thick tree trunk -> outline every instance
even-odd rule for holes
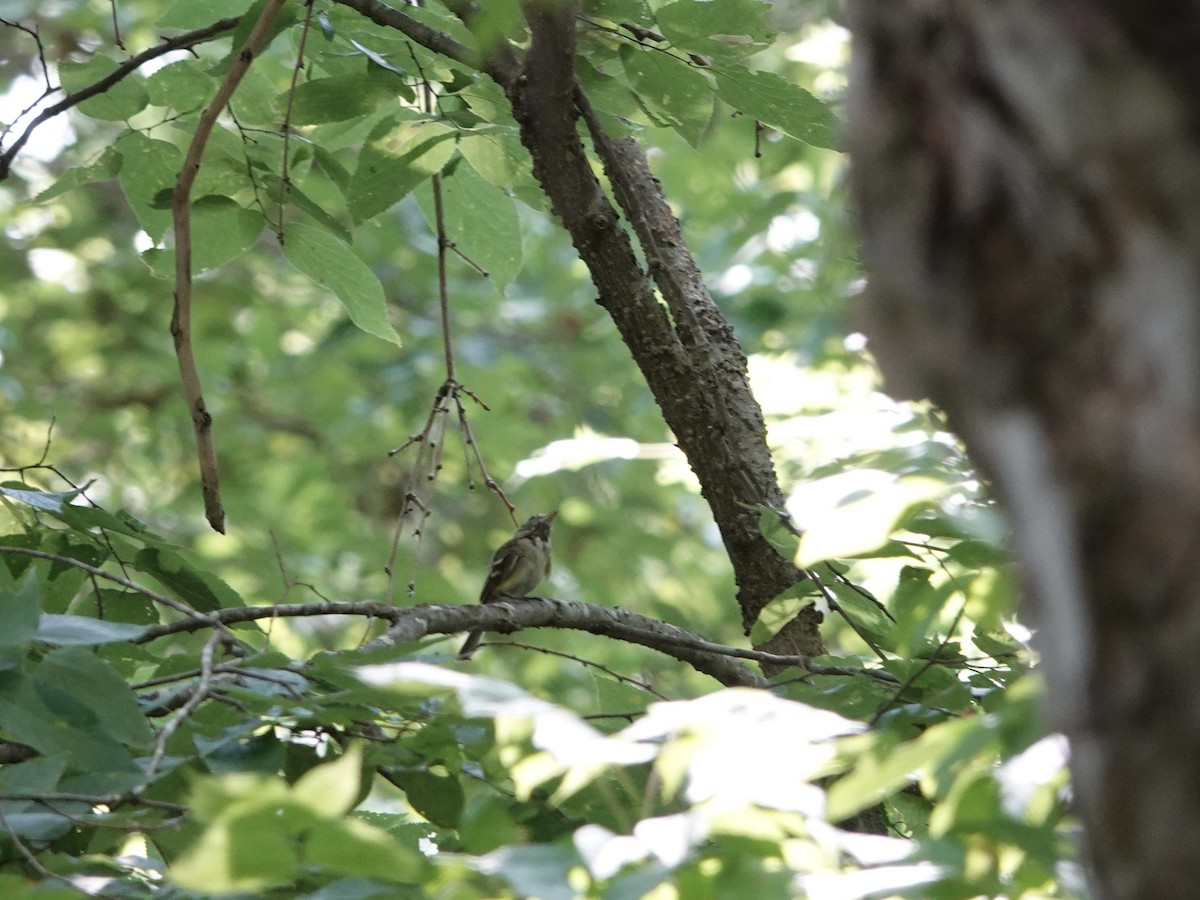
[[[1111,897],[1193,897],[1200,886],[1200,151],[1200,11],[1182,0],[1135,4],[1113,0],[998,0],[981,4],[944,0],[854,0],[850,148],[870,282],[866,327],[886,375],[899,392],[929,396],[943,406],[1007,504],[1023,564],[1054,712],[1072,741],[1074,783],[1100,894]]]

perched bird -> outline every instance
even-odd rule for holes
[[[524,598],[551,573],[550,529],[558,511],[554,511],[543,515],[534,515],[518,528],[512,537],[497,549],[492,558],[488,574],[480,594],[480,602],[485,603]],[[459,654],[458,659],[469,659],[482,640],[483,631],[471,631]]]

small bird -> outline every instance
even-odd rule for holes
[[[525,597],[551,573],[551,554],[550,529],[558,511],[554,511],[546,514],[534,515],[518,528],[512,537],[498,548],[492,557],[488,574],[480,595],[480,603],[489,603],[510,599],[520,599]],[[458,659],[469,659],[482,640],[483,631],[471,631],[459,654]]]

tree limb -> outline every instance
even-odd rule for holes
[[[534,173],[591,274],[602,305],[614,321],[695,473],[723,536],[739,588],[738,599],[747,633],[763,607],[802,575],[760,535],[756,507],[783,505],[767,445],[761,412],[748,386],[745,358],[730,327],[709,296],[668,205],[639,148],[631,141],[609,141],[574,80],[575,5],[528,4],[525,12],[533,38],[519,77],[505,85],[525,144],[532,157]],[[577,101],[583,110],[614,192],[630,220],[670,312],[659,304],[654,283],[639,264],[627,233],[619,226],[619,217],[596,180],[575,124]]]
[[[201,113],[172,194],[172,210],[175,244],[175,305],[170,327],[196,439],[206,517],[215,531],[225,533],[224,512],[219,493],[219,473],[212,431],[212,418],[206,407],[191,341],[192,262],[191,257],[191,189],[199,170],[204,149],[219,115],[225,108],[252,61],[269,37],[271,24],[286,0],[268,0],[244,45],[209,105]]]

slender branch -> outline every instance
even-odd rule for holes
[[[196,629],[206,627],[215,627],[220,631],[228,649],[235,654],[242,652],[240,642],[217,617],[199,612],[182,602],[124,577],[116,575],[77,559],[34,549],[8,546],[0,546],[0,554],[20,555],[49,561],[77,568],[87,573],[94,578],[104,579],[138,593],[154,602],[176,611],[187,617],[186,621],[196,622]]]
[[[25,860],[43,879],[58,881],[77,891],[82,892],[66,878],[49,870],[41,864],[37,857],[26,845],[24,841],[11,827],[2,807],[0,807],[0,828],[8,837],[18,852]]]
[[[201,157],[219,115],[228,103],[255,56],[264,45],[270,33],[270,26],[286,0],[268,0],[246,41],[211,102],[201,113],[172,195],[172,209],[175,243],[175,305],[170,328],[197,443],[202,491],[207,519],[215,531],[225,533],[224,513],[219,494],[219,478],[211,415],[206,408],[191,340],[192,264],[190,193],[201,164]]]
[[[186,806],[165,801],[151,799],[131,793],[121,794],[101,794],[97,795],[65,792],[32,793],[0,792],[0,800],[8,801],[82,803],[92,806],[106,806],[111,810],[127,805],[140,806],[167,811],[179,814],[189,812]]]
[[[334,0],[339,4],[355,10],[378,24],[398,30],[425,48],[476,70],[484,70],[484,61],[477,51],[422,23],[395,9],[374,0]]]
[[[206,642],[201,653],[201,669],[199,677],[187,700],[163,727],[156,740],[154,750],[146,770],[146,778],[142,789],[148,785],[156,774],[166,752],[166,746],[170,739],[206,698],[210,695],[213,670],[213,658],[220,636],[220,632],[214,632]]]
[[[240,22],[240,17],[230,17],[216,22],[211,25],[165,40],[160,44],[132,57],[118,66],[109,74],[83,89],[67,96],[40,112],[0,156],[0,181],[8,177],[13,160],[30,138],[34,130],[44,122],[90,98],[105,92],[147,62],[174,50],[185,49],[231,31]]]
[[[21,555],[49,561],[74,567],[86,572],[95,577],[107,580],[140,594],[155,602],[181,613],[197,622],[197,627],[215,627],[220,624],[220,620],[198,612],[187,605],[171,597],[157,592],[152,589],[74,558],[28,548],[5,546],[0,546],[0,554]]]
[[[764,686],[766,681],[731,660],[738,658],[784,666],[798,666],[814,674],[869,677],[895,684],[896,679],[885,671],[815,664],[809,656],[777,654],[727,646],[705,640],[684,629],[623,610],[572,601],[531,598],[518,601],[485,604],[421,605],[403,608],[375,601],[333,601],[265,607],[238,607],[218,610],[210,616],[226,626],[271,617],[304,617],[336,615],[378,618],[390,623],[389,631],[360,648],[367,651],[411,643],[436,634],[453,634],[476,629],[509,633],[535,627],[580,630],[649,647],[675,657],[726,684]],[[212,624],[194,619],[152,626],[130,642],[141,645],[167,635],[197,631]]]
[[[285,238],[285,207],[287,195],[292,187],[289,166],[289,141],[291,133],[291,124],[297,85],[300,73],[304,66],[304,56],[314,10],[314,0],[305,0],[306,10],[297,52],[297,58],[292,73],[284,119],[280,126],[282,141],[281,172],[278,215],[277,219],[278,237],[282,245]]]

